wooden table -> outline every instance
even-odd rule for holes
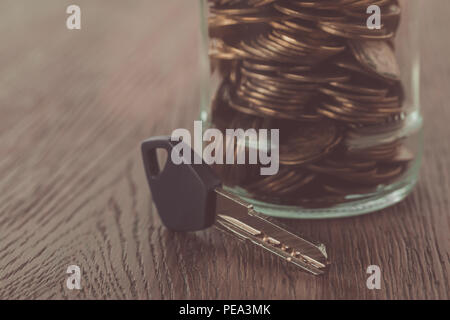
[[[82,31],[70,31],[65,28],[67,0],[41,0],[37,6],[25,0],[3,0],[0,4],[0,173],[0,299],[7,299],[135,299],[242,299],[449,299],[449,260],[450,126],[449,89],[450,73],[448,32],[450,5],[448,0],[422,1],[423,111],[426,119],[425,160],[419,186],[407,200],[394,207],[372,215],[331,221],[297,221],[293,223],[300,233],[326,243],[333,263],[328,275],[317,278],[302,273],[260,250],[236,241],[214,230],[193,234],[175,234],[163,228],[153,207],[141,164],[139,145],[144,138],[158,134],[169,134],[174,128],[189,127],[198,116],[197,91],[198,87],[197,70],[198,12],[195,1],[175,0],[144,0],[76,1],[82,7]],[[80,265],[82,272],[82,290],[69,291],[65,286],[67,266]],[[382,269],[382,290],[368,290],[366,268],[374,263]]]

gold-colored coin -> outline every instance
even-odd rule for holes
[[[370,70],[381,77],[389,80],[400,81],[400,71],[394,51],[387,41],[350,41],[349,44],[352,49],[354,55],[364,68]]]

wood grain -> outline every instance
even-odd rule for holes
[[[0,299],[371,299],[449,299],[449,209],[450,179],[449,111],[450,45],[447,39],[449,0],[423,1],[421,34],[423,61],[423,109],[426,120],[425,157],[420,184],[411,196],[401,204],[376,214],[356,218],[324,221],[296,221],[292,223],[299,232],[327,244],[334,264],[326,276],[317,278],[298,272],[278,259],[213,230],[192,234],[175,234],[163,228],[153,207],[143,172],[138,143],[148,136],[166,134],[179,127],[189,127],[198,116],[198,11],[195,2],[182,0],[78,1],[82,9],[82,31],[68,31],[65,27],[65,10],[71,1],[41,0],[38,6],[24,0],[3,0],[0,4],[0,36],[2,43],[0,54]],[[70,291],[65,287],[66,269],[73,263],[82,268],[82,291]],[[372,264],[381,266],[383,277],[381,290],[371,291],[366,288],[366,267]]]

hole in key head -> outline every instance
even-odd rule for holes
[[[158,148],[155,150],[151,150],[149,155],[148,156],[150,160],[149,163],[149,167],[150,173],[152,177],[156,177],[162,172],[163,172],[168,160],[168,152],[166,149],[162,148]]]

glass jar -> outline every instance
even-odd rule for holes
[[[344,0],[326,1],[260,0],[201,0],[204,35],[202,97],[202,118],[207,128],[217,128],[227,137],[226,129],[277,129],[280,139],[256,143],[244,135],[244,148],[231,137],[236,158],[239,149],[248,156],[253,149],[260,151],[270,145],[270,150],[279,154],[279,169],[275,175],[261,175],[261,164],[214,164],[227,189],[253,204],[258,211],[271,216],[291,218],[328,218],[352,216],[380,210],[403,200],[411,191],[417,181],[422,151],[422,120],[419,107],[419,56],[417,0],[399,1],[395,0],[369,1]]]

